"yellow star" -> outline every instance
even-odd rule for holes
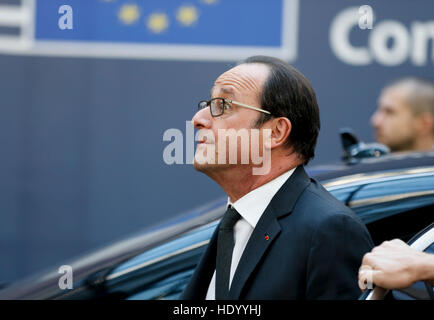
[[[166,29],[167,29],[169,25],[169,21],[168,16],[164,13],[154,13],[152,14],[151,14],[147,22],[147,25],[149,29],[156,33],[160,33]]]
[[[218,2],[218,0],[201,0],[202,2],[209,5],[214,4]]]
[[[140,15],[140,13],[139,9],[137,5],[129,4],[131,5],[123,5],[120,9],[118,15],[118,17],[123,23],[128,25],[132,24],[137,21]]]
[[[191,25],[198,20],[198,13],[195,7],[193,6],[181,6],[178,11],[177,14],[177,20],[182,24],[185,26],[189,26]]]

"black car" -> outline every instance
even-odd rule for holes
[[[7,287],[0,291],[0,299],[96,299],[103,298],[126,299],[177,299],[189,280],[212,234],[225,210],[227,199],[219,199],[151,229],[86,255],[74,261],[66,263],[73,271],[73,289],[60,289],[59,282],[62,275],[59,271],[59,265],[48,271],[20,281]],[[346,164],[308,169],[309,174],[320,182],[338,199],[354,210],[361,218],[366,225],[376,245],[390,239],[397,238],[408,241],[419,232],[434,222],[434,152],[386,155],[350,161]],[[420,298],[420,295],[406,294],[394,298]],[[432,248],[433,236],[427,248]]]

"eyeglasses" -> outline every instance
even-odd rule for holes
[[[265,110],[255,107],[244,104],[230,99],[220,98],[212,98],[214,99],[207,100],[203,100],[198,103],[198,109],[201,110],[209,106],[210,106],[210,110],[211,114],[213,117],[217,117],[223,115],[224,111],[230,108],[230,103],[241,106],[242,107],[254,110],[268,114],[272,114],[269,111]]]

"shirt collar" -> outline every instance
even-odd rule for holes
[[[228,197],[228,201],[227,206],[232,205],[245,220],[255,229],[257,223],[274,196],[277,192],[297,168],[293,168],[265,184],[251,191],[247,194],[233,203],[232,203]]]

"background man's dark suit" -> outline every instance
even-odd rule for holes
[[[276,194],[261,217],[248,242],[239,263],[232,282],[229,294],[229,299],[356,299],[361,293],[358,284],[358,270],[364,254],[372,249],[373,243],[365,226],[353,212],[332,196],[316,181],[308,177],[303,167],[299,166]],[[180,298],[185,299],[205,299],[208,287],[215,268],[217,232],[215,232],[190,282]]]

